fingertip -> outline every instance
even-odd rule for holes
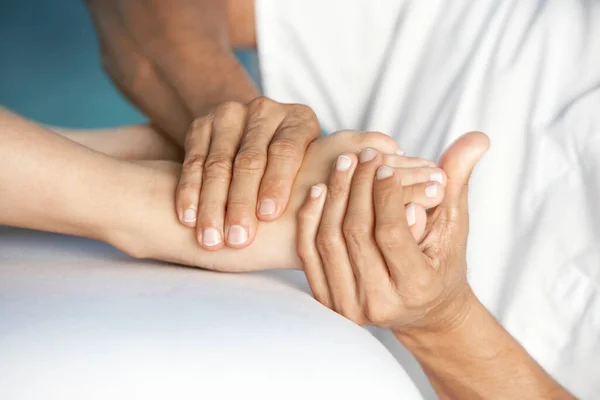
[[[356,155],[352,153],[341,153],[337,158],[334,164],[335,170],[339,172],[346,172],[352,169],[357,163],[358,159]]]
[[[272,175],[263,179],[258,192],[258,201],[256,205],[256,215],[259,220],[269,222],[276,220],[284,213],[287,208],[289,202],[295,177],[279,177]]]
[[[317,205],[322,205],[324,204],[324,200],[326,197],[327,187],[324,183],[320,183],[315,185],[311,186],[308,196],[309,201]]]
[[[196,207],[192,205],[190,205],[181,208],[179,215],[179,219],[182,224],[187,227],[195,227],[197,222],[197,216],[198,212]]]
[[[325,184],[319,183],[311,186],[308,192],[304,203],[303,208],[305,212],[318,212],[323,206],[327,188]]]
[[[444,191],[444,185],[441,184],[437,182],[430,182],[425,186],[424,190],[425,196],[433,201],[439,200],[440,202],[443,197]]]
[[[322,195],[323,189],[321,185],[317,184],[318,185],[313,185],[310,190],[309,197],[313,199],[317,199]]]
[[[376,180],[381,181],[391,177],[394,175],[394,169],[388,166],[385,165],[378,168],[376,174]]]
[[[241,225],[231,225],[226,230],[226,239],[227,247],[238,249],[244,248],[248,246],[251,242],[250,237],[249,227]]]
[[[431,174],[429,178],[430,183],[431,182],[436,182],[442,185],[442,186],[446,186],[447,182],[447,178],[445,173],[442,169],[438,168],[436,168]]]
[[[197,240],[201,247],[209,251],[214,251],[222,249],[224,246],[223,237],[221,232],[218,228],[212,227],[206,227],[204,228],[199,228],[197,231]]]
[[[410,203],[405,207],[407,221],[410,230],[413,237],[418,244],[421,241],[424,235],[427,221],[427,215],[425,210],[423,206],[419,204],[414,203]]]
[[[276,200],[270,197],[265,197],[258,202],[256,210],[256,214],[257,218],[263,221],[272,221],[278,218],[280,214],[278,204]]]

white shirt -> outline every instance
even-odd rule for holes
[[[489,134],[493,146],[473,176],[470,195],[471,229],[468,254],[470,282],[479,298],[542,366],[575,395],[582,398],[600,397],[600,190],[600,3],[592,0],[459,0],[448,1],[384,0],[256,0],[258,45],[264,93],[278,101],[303,103],[312,106],[328,133],[343,128],[380,131],[392,134],[409,154],[436,159],[447,145],[465,131],[480,130]]]

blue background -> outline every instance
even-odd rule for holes
[[[118,92],[101,69],[99,52],[94,30],[83,0],[0,0],[0,104],[42,123],[64,126],[85,128],[104,127],[140,122],[145,120]],[[238,55],[253,75],[257,76],[258,69],[255,52],[239,52]]]

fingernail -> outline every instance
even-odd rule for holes
[[[221,236],[219,231],[215,228],[208,228],[204,230],[202,238],[204,246],[214,246],[220,243],[221,243]]]
[[[396,152],[396,155],[403,156],[406,154],[404,150],[400,148],[400,150],[399,148]]]
[[[375,150],[371,148],[366,148],[361,152],[360,157],[360,162],[362,163],[371,161],[375,158],[377,154]]]
[[[434,198],[437,196],[438,188],[436,183],[432,184],[430,184],[426,186],[425,191],[426,196],[430,198]]]
[[[313,186],[311,187],[310,196],[313,198],[318,198],[322,193],[322,189],[318,186]]]
[[[394,171],[391,167],[385,166],[381,166],[377,171],[376,176],[377,180],[382,180],[388,178],[392,176]]]
[[[195,222],[197,218],[197,213],[196,209],[192,208],[189,208],[185,210],[183,214],[183,222]]]
[[[265,199],[261,201],[259,208],[259,213],[262,215],[270,215],[275,213],[276,211],[276,204],[274,200],[270,199]]]
[[[336,164],[336,170],[339,171],[345,171],[349,170],[352,164],[352,160],[349,157],[342,155],[338,157]]]
[[[408,225],[409,226],[413,226],[416,222],[416,215],[415,210],[414,203],[410,203],[406,208],[406,217]]]
[[[228,244],[238,245],[242,244],[246,242],[248,238],[248,234],[245,228],[239,225],[234,225],[229,228],[228,235]]]
[[[443,177],[442,173],[438,172],[431,174],[430,179],[430,181],[435,182],[437,182],[441,184],[443,183]]]

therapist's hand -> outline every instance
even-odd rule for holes
[[[419,245],[415,237],[421,239],[407,223],[407,216],[413,221],[425,219],[425,210],[419,205],[409,205],[405,211],[405,191],[401,182],[406,171],[379,166],[376,162],[359,164],[352,180],[347,176],[337,173],[331,174],[328,194],[317,197],[309,196],[299,213],[299,253],[313,293],[320,302],[359,324],[371,324],[401,332],[415,328],[439,331],[452,328],[468,311],[471,293],[466,276],[466,245],[468,233],[467,186],[472,169],[489,147],[488,137],[480,133],[470,133],[457,140],[445,153],[440,164],[447,177],[444,199],[429,214],[424,236]]]
[[[235,102],[223,103],[205,116],[195,120],[189,129],[185,144],[185,158],[176,196],[176,207],[180,222],[189,227],[196,227],[198,241],[206,249],[217,250],[223,247],[242,248],[250,244],[255,237],[258,220],[273,221],[280,217],[286,209],[294,181],[302,163],[309,144],[320,136],[321,130],[316,115],[309,107],[298,104],[282,104],[264,97],[259,97],[246,104]]]
[[[247,102],[260,95],[258,90],[233,52],[234,47],[254,47],[256,42],[253,1],[192,0],[86,0],[98,35],[104,69],[121,92],[150,119],[153,124],[178,145],[183,147],[186,131],[195,117],[206,115],[216,106],[227,101]]]

